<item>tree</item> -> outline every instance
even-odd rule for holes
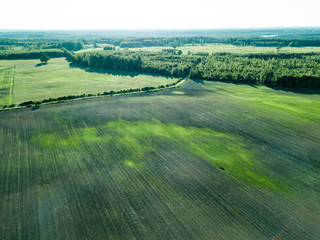
[[[277,53],[279,53],[281,48],[283,47],[280,45],[279,44],[276,48]]]
[[[47,63],[50,58],[46,53],[43,53],[41,57],[40,56],[40,61],[45,64],[47,64]]]

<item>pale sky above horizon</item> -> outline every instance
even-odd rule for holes
[[[207,28],[256,28],[279,27],[297,27],[320,26],[320,0],[271,0],[267,1],[251,0],[223,0],[219,1],[213,0],[199,0],[195,1],[183,0],[166,0],[158,1],[136,0],[120,0],[114,1],[92,0],[88,1],[70,0],[57,0],[53,1],[39,0],[6,0],[1,3],[0,18],[0,29],[120,29],[184,29]]]

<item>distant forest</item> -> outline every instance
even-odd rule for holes
[[[48,40],[52,39],[65,40],[72,40],[85,39],[90,40],[106,38],[120,39],[133,38],[173,38],[177,37],[182,38],[198,36],[221,39],[232,38],[260,38],[274,36],[280,39],[311,39],[320,38],[320,27],[309,27],[303,28],[276,28],[254,29],[185,29],[141,30],[134,29],[132,30],[49,30],[45,31],[41,30],[31,30],[27,31],[11,30],[0,30],[0,38],[4,38],[26,40],[37,40],[41,39]]]
[[[167,76],[182,77],[188,76],[199,79],[238,82],[257,83],[287,87],[320,87],[320,54],[314,53],[275,53],[243,54],[221,53],[210,54],[206,53],[192,53],[184,54],[176,47],[188,45],[200,45],[211,43],[231,44],[241,46],[278,47],[320,47],[320,39],[279,39],[267,37],[263,38],[217,38],[199,36],[195,37],[166,37],[160,38],[156,37],[140,38],[110,38],[70,40],[48,39],[20,39],[0,38],[0,59],[38,59],[44,52],[50,57],[65,57],[69,60],[71,65],[83,68],[100,68],[124,71],[132,71],[165,75]],[[153,46],[160,46],[171,47],[158,52],[136,51],[129,51],[130,48],[152,47]],[[100,43],[106,50],[77,52],[89,45],[97,48]]]
[[[123,48],[133,48],[152,47],[156,46],[163,47],[180,47],[188,45],[202,45],[210,43],[221,44],[229,44],[237,46],[246,46],[269,47],[320,47],[320,38],[310,39],[288,39],[266,38],[221,38],[223,39],[208,37],[203,37],[184,37],[162,38],[105,38],[90,40],[83,39],[75,40],[34,40],[21,40],[0,38],[0,50],[13,50],[19,47],[25,50],[54,49],[60,49],[64,48],[70,51],[77,51],[83,49],[85,45],[92,44],[96,45],[99,44],[107,44]]]

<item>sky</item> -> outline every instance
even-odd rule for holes
[[[0,29],[92,29],[191,29],[248,28],[289,27],[297,27],[320,26],[320,0],[223,0],[219,1],[213,0],[163,0],[159,1],[143,0],[91,0],[87,1],[75,0],[4,0],[1,2],[0,17]]]

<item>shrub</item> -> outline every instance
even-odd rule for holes
[[[25,101],[27,102],[20,103],[19,106],[26,106],[34,104],[34,102],[32,101]]]

